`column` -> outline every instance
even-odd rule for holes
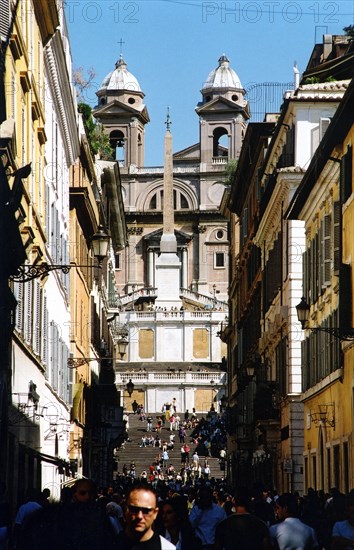
[[[182,285],[181,283],[182,288],[188,288],[188,254],[187,247],[183,247],[185,248],[182,248]]]
[[[199,240],[199,270],[198,291],[202,293],[207,292],[207,287],[208,275],[207,270],[208,266],[207,249],[205,245],[206,238],[206,234],[207,226],[205,225],[198,225]]]
[[[147,282],[148,286],[154,287],[155,282],[154,281],[154,251],[152,248],[148,248],[148,259],[147,257],[148,263],[148,267],[147,271],[148,275],[148,280]]]

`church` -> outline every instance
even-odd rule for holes
[[[199,119],[199,142],[173,154],[169,112],[166,123],[164,165],[160,167],[145,167],[144,162],[145,127],[150,121],[144,94],[136,77],[129,70],[122,54],[113,71],[106,76],[97,92],[98,104],[92,113],[108,135],[120,171],[129,242],[125,250],[115,257],[115,282],[119,292],[116,302],[117,314],[115,324],[118,341],[124,339],[128,346],[116,364],[116,385],[124,396],[124,405],[129,408],[134,399],[150,412],[160,411],[164,404],[176,398],[177,410],[193,410],[205,413],[213,406],[220,407],[226,381],[226,348],[219,336],[228,313],[228,232],[227,221],[220,212],[219,207],[227,183],[225,170],[229,163],[238,159],[249,116],[249,108],[241,82],[226,56],[222,55],[204,82],[200,100],[195,109]],[[128,397],[125,387],[130,379],[134,385],[133,392]]]

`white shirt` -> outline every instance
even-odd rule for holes
[[[175,546],[176,550],[181,550],[182,539],[181,536],[181,530],[179,533],[179,538],[176,545]],[[164,536],[164,538],[170,542],[172,542],[170,533],[166,529]]]
[[[271,539],[276,542],[280,550],[294,550],[318,548],[318,544],[316,534],[313,528],[310,527],[297,518],[289,517],[280,523],[271,526],[269,530]]]

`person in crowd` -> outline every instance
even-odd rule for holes
[[[199,456],[197,452],[198,451],[195,451],[192,457],[193,464],[193,468],[198,468],[199,464]]]
[[[42,490],[39,503],[40,503],[41,506],[47,506],[50,502],[49,498],[50,500],[51,493],[49,489],[50,488],[46,488]]]
[[[163,450],[162,457],[163,463],[163,467],[167,467],[167,463],[169,459],[169,456],[167,450],[165,450],[164,452]]]
[[[179,429],[179,439],[181,444],[183,443],[184,445],[185,441],[185,434],[186,436],[185,428],[182,424]]]
[[[218,524],[227,517],[225,511],[213,501],[212,489],[206,485],[200,488],[194,505],[189,516],[191,524],[195,531],[196,536],[202,541],[202,548],[210,548],[215,542],[215,532]]]
[[[189,455],[190,451],[190,447],[188,443],[187,442],[184,446],[185,456],[185,460],[186,464],[189,463],[190,453]]]
[[[333,527],[332,534],[332,544],[331,548],[334,550],[354,548],[354,493],[352,493],[347,496],[345,508],[345,515],[346,519],[339,521],[335,522]]]
[[[105,509],[96,504],[97,491],[95,484],[90,479],[78,479],[72,489],[72,497],[70,502],[50,504],[35,511],[25,523],[24,528],[21,550],[82,550],[114,550],[114,544],[115,534]]]
[[[147,430],[145,431],[150,432],[152,431],[152,425],[153,419],[151,415],[148,415],[146,419],[147,423]]]
[[[233,508],[235,512],[230,514],[227,518],[219,523],[216,529],[215,540],[215,550],[232,550],[236,548],[239,550],[268,550],[270,547],[270,542],[268,528],[264,522],[254,515],[250,513],[251,501],[250,494],[246,488],[238,488],[235,493],[233,503]]]
[[[138,549],[140,544],[142,549],[147,550],[171,550],[176,549],[174,545],[163,537],[154,531],[153,525],[158,515],[157,498],[155,491],[148,485],[145,484],[141,485],[136,485],[132,488],[127,497],[127,503],[125,515],[125,530],[117,536],[117,550],[125,550]]]
[[[22,549],[24,542],[24,533],[25,527],[31,515],[43,507],[39,504],[41,496],[39,489],[31,488],[27,492],[24,504],[20,506],[17,512],[13,532],[15,549],[18,550]]]
[[[187,500],[183,497],[177,494],[172,496],[162,503],[160,510],[160,512],[162,527],[160,524],[160,532],[164,537],[175,545],[177,550],[199,550],[201,547],[201,542],[195,535],[189,520],[188,513]]]
[[[114,532],[117,536],[123,529],[122,520],[123,511],[122,513],[122,508],[116,503],[112,501],[106,505],[106,513],[111,525]]]
[[[275,506],[277,519],[281,522],[271,526],[269,530],[272,546],[280,550],[292,550],[305,549],[307,550],[319,548],[316,534],[313,528],[303,523],[298,517],[298,509],[296,497],[293,494],[285,493],[278,498]]]
[[[132,403],[132,409],[134,414],[136,414],[138,409],[138,405],[139,406],[136,400],[135,399]]]

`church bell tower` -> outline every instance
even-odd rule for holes
[[[209,73],[201,91],[203,97],[196,109],[200,123],[200,143],[201,167],[202,171],[207,171],[212,166],[226,164],[229,160],[238,158],[239,156],[249,114],[248,103],[245,98],[246,93],[237,74],[230,66],[229,60],[224,53],[218,60],[218,67]]]
[[[144,95],[135,76],[128,71],[126,63],[121,53],[120,59],[116,62],[115,69],[106,76],[97,92],[98,104],[93,113],[98,122],[102,124],[106,132],[109,136],[111,145],[114,151],[114,157],[119,163],[122,171],[132,166],[140,167],[144,166],[144,149],[145,125],[150,121],[147,109],[144,103]]]

